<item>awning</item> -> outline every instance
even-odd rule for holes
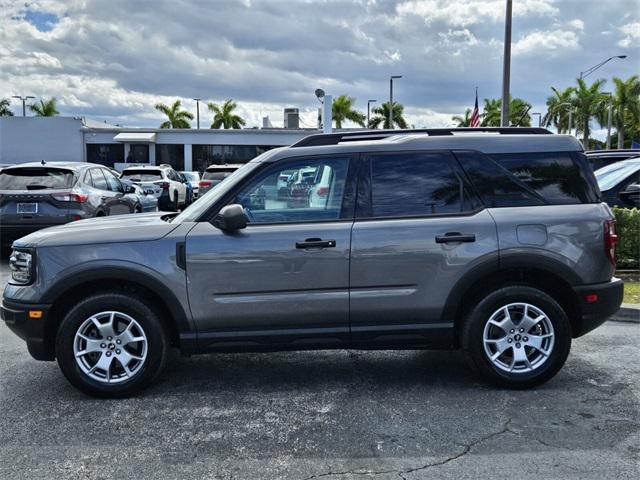
[[[142,132],[122,132],[115,135],[114,140],[119,142],[130,143],[155,143],[156,133]]]

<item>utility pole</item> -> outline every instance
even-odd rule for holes
[[[27,95],[28,96],[12,96],[12,98],[14,98],[18,99],[22,101],[22,105],[23,117],[27,116],[26,115],[26,101],[29,99],[33,99],[36,97]]]
[[[511,52],[512,22],[512,0],[506,0],[505,34],[504,45],[503,68],[502,100],[501,111],[501,126],[505,127],[509,125],[509,114],[510,92],[510,74]]]
[[[202,100],[199,98],[195,98],[192,100],[196,101],[197,111],[197,129],[200,129],[200,125],[199,110],[199,102]]]
[[[374,103],[378,100],[372,99],[371,99],[367,101],[367,121],[366,128],[370,128],[370,107],[371,103]]]
[[[402,78],[402,76],[400,75],[396,75],[394,76],[390,76],[390,86],[389,107],[388,120],[390,129],[394,129],[393,118],[393,80]]]

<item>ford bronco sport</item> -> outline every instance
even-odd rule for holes
[[[359,349],[460,348],[480,374],[501,386],[523,388],[539,385],[554,376],[565,363],[572,341],[603,323],[621,304],[623,285],[614,275],[616,238],[614,219],[608,206],[602,203],[594,175],[577,139],[538,129],[499,129],[350,132],[310,136],[289,147],[271,150],[250,161],[180,214],[155,213],[76,222],[35,232],[14,242],[10,262],[12,277],[4,292],[1,315],[9,327],[26,341],[30,354],[38,360],[56,360],[68,381],[86,393],[104,397],[128,396],[158,377],[171,345],[186,353],[354,348]],[[322,171],[300,184],[293,200],[277,187],[281,173]]]

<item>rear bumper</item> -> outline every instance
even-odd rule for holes
[[[21,338],[26,341],[28,350],[32,357],[37,360],[53,360],[55,357],[51,347],[51,342],[45,342],[46,324],[51,305],[45,304],[25,304],[3,300],[0,306],[0,316],[11,331]],[[29,318],[29,312],[33,310],[39,310],[43,312],[41,318]]]
[[[572,333],[575,338],[583,335],[598,327],[619,310],[622,303],[624,284],[622,280],[614,277],[608,282],[597,284],[573,287],[579,302],[580,310],[579,327]]]

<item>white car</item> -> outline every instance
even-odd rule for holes
[[[330,187],[332,183],[333,171],[331,167],[327,165],[323,165],[316,175],[316,180],[309,190],[309,207],[318,208],[326,208],[331,195]]]
[[[199,183],[201,179],[199,172],[195,171],[180,171],[188,180],[192,187],[193,196],[193,200],[197,199],[199,192]]]
[[[127,180],[140,186],[146,194],[154,195],[158,200],[158,205],[160,210],[164,210],[177,211],[186,205],[187,197],[187,186],[182,182],[178,173],[169,165],[164,164],[159,166],[153,166],[149,165],[130,167],[123,170],[121,178]]]

